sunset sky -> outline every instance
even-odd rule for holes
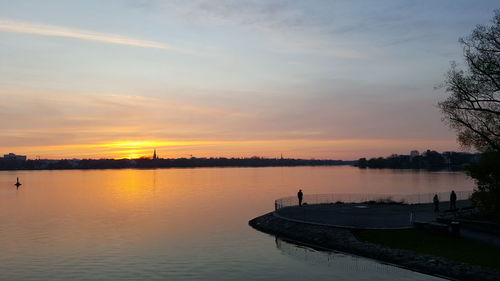
[[[459,37],[468,35],[477,24],[488,24],[499,1],[230,1],[208,0],[187,1],[124,0],[120,1],[50,1],[0,0],[0,154],[12,153],[44,158],[115,158],[148,156],[155,147],[161,157],[234,157],[259,156],[342,159],[409,153],[412,149],[458,150],[454,132],[441,122],[441,115],[436,104],[446,96],[443,89],[433,89],[442,82],[452,60],[462,62],[462,50],[457,41]]]

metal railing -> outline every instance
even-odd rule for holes
[[[450,198],[450,192],[441,192],[437,193],[409,194],[305,194],[303,197],[303,204],[329,204],[341,202],[346,203],[379,202],[385,203],[394,202],[409,204],[419,204],[432,203],[434,195],[437,194],[440,202],[448,202]],[[298,200],[297,196],[290,196],[275,200],[275,210],[285,207],[294,206],[298,206]],[[457,200],[464,200],[469,199],[472,193],[472,190],[468,191],[456,191]]]

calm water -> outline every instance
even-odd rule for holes
[[[56,171],[34,171],[0,172],[0,280],[259,280],[435,280],[439,279],[365,259],[342,254],[320,252],[286,243],[254,230],[247,225],[248,220],[272,210],[274,198],[292,195],[301,187],[305,193],[412,193],[472,189],[472,181],[460,173],[438,173],[384,170],[362,170],[352,167],[277,167],[273,168],[211,168],[189,169]],[[13,185],[18,175],[24,185],[17,192]]]

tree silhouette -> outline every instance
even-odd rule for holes
[[[461,69],[453,62],[448,74],[444,85],[450,96],[438,104],[448,124],[457,131],[459,142],[466,147],[473,147],[481,151],[493,151],[500,152],[500,10],[496,9],[494,15],[491,27],[478,25],[468,37],[460,38],[459,42],[463,45],[466,70]]]
[[[479,162],[470,166],[468,170],[469,175],[475,179],[477,186],[471,198],[481,209],[483,215],[491,219],[500,221],[500,10],[496,9],[494,15],[491,26],[478,25],[468,37],[462,38],[458,41],[463,45],[467,70],[459,69],[454,62],[445,82],[446,91],[451,94],[445,101],[438,103],[445,116],[445,120],[457,131],[459,141],[463,146],[475,148],[480,151],[484,152]]]

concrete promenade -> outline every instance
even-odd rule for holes
[[[413,227],[412,221],[431,222],[435,220],[439,215],[439,213],[435,213],[433,204],[415,204],[411,205],[397,204],[374,204],[352,203],[345,203],[343,204],[323,204],[286,207],[280,209],[275,212],[275,216],[285,219],[298,222],[321,225],[348,228],[373,229],[400,229]],[[467,200],[461,200],[456,202],[458,208],[470,206],[471,202]],[[449,209],[449,202],[441,202],[439,210],[444,211]]]

